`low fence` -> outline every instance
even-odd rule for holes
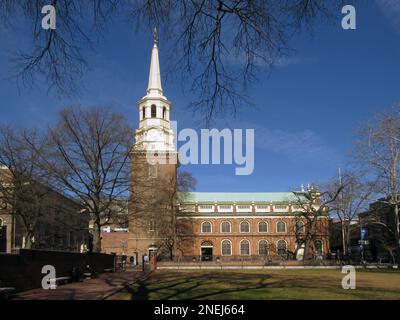
[[[324,267],[338,268],[343,264],[337,260],[326,260],[318,258],[301,261],[286,259],[283,257],[272,257],[264,256],[266,257],[254,256],[233,256],[213,257],[209,259],[204,259],[204,257],[198,256],[192,257],[178,257],[171,261],[160,259],[157,262],[156,269],[242,269],[282,268],[285,268]]]
[[[174,262],[177,263],[204,263],[208,264],[213,263],[238,263],[264,265],[299,264],[304,264],[304,263],[316,265],[325,264],[336,264],[340,262],[335,259],[325,259],[321,256],[316,257],[302,261],[298,261],[292,258],[293,257],[275,255],[273,256],[269,256],[251,255],[247,256],[239,255],[232,255],[230,256],[185,256],[175,257],[172,261],[166,258],[158,257],[157,262],[160,263]]]
[[[85,271],[85,268],[88,264],[93,272],[102,273],[106,269],[110,269],[114,270],[115,266],[115,256],[113,255],[98,253],[77,253],[37,250],[28,250],[22,249],[16,254],[0,254],[0,287],[15,287],[17,291],[22,291],[41,287],[41,282],[45,274],[42,274],[42,267],[46,265],[53,265],[56,271],[56,277],[67,277],[71,276],[73,267],[81,274]]]

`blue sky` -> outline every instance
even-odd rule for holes
[[[357,6],[357,30],[344,31],[340,24],[342,14],[337,11],[337,18],[329,22],[317,23],[312,35],[306,34],[295,37],[291,44],[295,50],[293,55],[283,60],[272,71],[260,65],[257,75],[258,80],[247,90],[254,106],[243,106],[236,118],[218,119],[214,126],[223,129],[228,123],[231,128],[255,128],[255,170],[251,176],[235,176],[235,165],[192,165],[182,167],[194,174],[198,181],[197,191],[287,191],[298,188],[301,183],[322,183],[336,174],[337,168],[346,165],[354,136],[354,129],[378,111],[388,108],[400,100],[400,5],[398,0],[361,1]],[[152,41],[150,33],[136,32],[135,28],[123,22],[115,22],[109,25],[105,34],[96,47],[96,52],[90,52],[89,67],[84,76],[85,91],[73,98],[60,97],[48,91],[46,85],[40,83],[32,90],[18,89],[16,83],[7,77],[13,52],[27,45],[29,36],[22,26],[11,31],[0,29],[1,46],[0,55],[0,98],[1,122],[21,126],[32,126],[43,127],[55,121],[58,112],[63,106],[71,104],[108,106],[119,112],[126,114],[133,127],[137,125],[138,119],[136,103],[144,94],[146,89]],[[199,116],[193,115],[188,106],[192,96],[181,87],[181,80],[169,74],[163,85],[165,94],[173,104],[172,118],[178,120],[178,128],[199,128]],[[161,73],[166,77],[169,53],[162,49],[169,46],[160,39]]]

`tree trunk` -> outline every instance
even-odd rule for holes
[[[349,261],[350,261],[351,255],[351,237],[350,239],[351,234],[350,230],[351,226],[350,224],[351,222],[349,221],[346,226],[346,254],[345,259]]]
[[[396,200],[396,204],[394,206],[394,213],[395,233],[395,241],[396,253],[396,257],[397,263],[400,263],[400,237],[399,232],[400,234],[399,227],[399,213],[397,201]]]
[[[347,251],[346,234],[346,224],[344,220],[341,221],[342,240],[342,244],[343,256],[345,257],[347,255]]]
[[[29,231],[26,231],[23,237],[24,237],[25,241],[24,245],[24,249],[32,249],[33,245],[33,232]]]
[[[308,256],[310,240],[310,236],[308,235],[307,235],[305,240],[304,243],[303,260],[303,261],[307,260]]]
[[[95,222],[93,229],[93,235],[92,233],[93,239],[93,252],[101,252],[101,228],[99,223],[97,222]]]

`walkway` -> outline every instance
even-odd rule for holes
[[[97,278],[59,286],[54,290],[34,289],[17,294],[14,299],[21,300],[101,300],[106,298],[124,288],[124,287],[133,283],[142,276],[144,276],[140,269],[133,269],[122,272],[100,274],[98,278]]]

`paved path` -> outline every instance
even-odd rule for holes
[[[59,286],[54,290],[34,289],[17,294],[14,299],[21,300],[99,300],[104,299],[124,288],[127,285],[131,284],[145,274],[138,269],[133,269],[122,272],[100,274],[98,278],[97,278]]]

